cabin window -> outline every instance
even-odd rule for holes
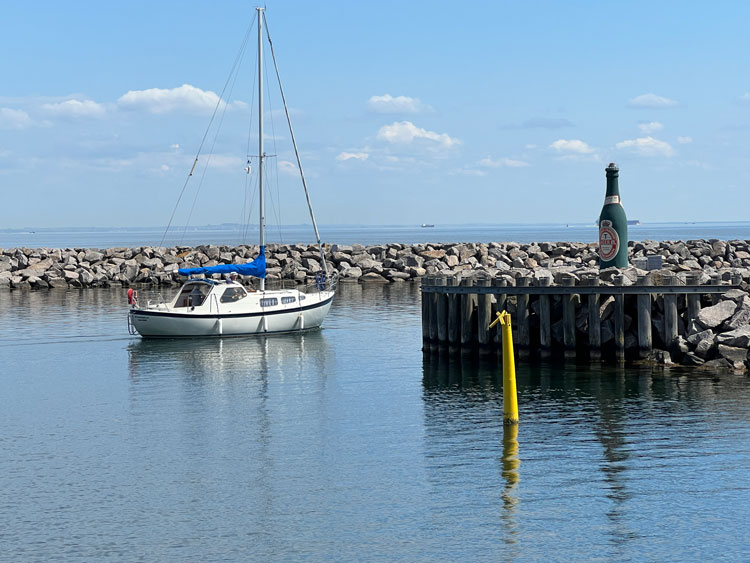
[[[184,286],[176,301],[175,307],[194,307],[199,306],[204,302],[208,287],[201,284],[192,284]]]
[[[282,297],[281,299],[281,303],[283,304],[287,304],[294,303],[296,300],[294,296],[289,296],[287,297]]]
[[[261,299],[260,300],[260,306],[263,307],[267,307],[274,306],[278,305],[278,299],[276,298],[263,298]]]
[[[304,295],[300,295],[299,299],[300,299],[301,302],[303,300],[307,297]]]
[[[237,287],[230,287],[225,290],[220,299],[220,303],[229,303],[238,301],[243,298],[247,295],[243,288]]]

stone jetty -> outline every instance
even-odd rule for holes
[[[696,365],[722,366],[743,369],[747,366],[750,337],[750,240],[725,241],[713,239],[680,241],[633,241],[629,243],[630,268],[599,270],[596,244],[559,242],[521,243],[440,243],[361,245],[326,245],[324,254],[330,270],[338,272],[341,282],[400,283],[420,280],[428,276],[444,276],[459,284],[463,278],[483,279],[504,287],[591,284],[594,277],[600,285],[637,285],[644,276],[658,285],[660,279],[683,285],[730,285],[735,288],[720,294],[702,296],[702,302],[680,298],[676,321],[665,323],[672,300],[658,299],[652,320],[655,357],[660,362],[676,361]],[[176,272],[179,268],[250,262],[258,253],[257,245],[230,246],[203,245],[194,247],[78,248],[59,249],[39,248],[0,249],[0,290],[35,290],[58,288],[176,286],[185,279]],[[309,283],[322,268],[320,251],[313,244],[267,245],[267,280],[274,281],[291,280],[300,284]],[[601,342],[603,348],[617,334],[610,297],[600,304]],[[637,347],[640,337],[635,328],[637,312],[626,306],[621,321],[625,347]],[[578,299],[572,312],[576,330],[585,336],[588,316],[584,300]],[[550,338],[565,343],[566,328],[560,323],[550,326]],[[512,313],[517,308],[517,300],[509,294],[506,305]],[[668,324],[677,337],[664,334]],[[497,306],[492,298],[484,305]],[[551,302],[552,311],[559,304]]]
[[[564,273],[579,277],[589,274],[599,274],[604,281],[610,281],[617,272],[610,270],[598,271],[597,244],[553,242],[522,244],[511,242],[487,243],[439,243],[363,245],[327,245],[324,253],[330,270],[338,271],[341,282],[404,282],[432,274],[467,276],[482,272],[491,277],[503,277],[513,286],[518,278],[552,279]],[[221,263],[246,263],[258,254],[258,246],[224,246],[202,245],[197,247],[75,248],[62,249],[34,248],[0,249],[0,288],[20,289],[69,288],[145,285],[168,286],[178,284],[183,278],[176,273],[179,268],[215,265]],[[705,282],[715,276],[727,281],[733,276],[740,276],[744,283],[750,282],[750,241],[692,240],[688,241],[631,241],[629,245],[631,268],[624,270],[627,280],[634,280],[642,269],[657,269],[683,278],[690,272],[698,272]],[[301,284],[322,270],[320,254],[315,245],[267,245],[268,280],[293,280]],[[657,258],[656,267],[647,263],[649,258]]]

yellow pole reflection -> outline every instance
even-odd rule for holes
[[[502,466],[502,476],[505,481],[505,486],[501,494],[504,509],[501,517],[504,522],[506,531],[504,542],[509,545],[517,544],[518,529],[514,516],[520,500],[516,490],[520,477],[519,469],[520,463],[518,438],[518,425],[510,425],[506,424],[503,428],[503,446],[501,462]]]

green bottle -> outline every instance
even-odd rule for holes
[[[615,163],[610,163],[605,170],[607,180],[605,201],[599,219],[599,246],[600,268],[616,267],[623,268],[628,267],[628,243],[627,220],[625,212],[620,200],[618,180],[619,170]]]

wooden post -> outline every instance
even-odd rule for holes
[[[429,276],[423,276],[421,279],[421,298],[422,320],[422,329],[423,351],[427,351],[429,348],[429,294],[425,293],[424,289],[428,284],[430,280]]]
[[[565,294],[562,296],[563,310],[563,330],[564,352],[565,358],[575,358],[576,352],[575,317],[575,295],[571,294]],[[575,286],[575,277],[571,276],[565,276],[562,280],[564,286],[568,287]]]
[[[668,350],[672,350],[678,335],[678,321],[677,294],[672,293],[668,294],[664,293],[664,330],[665,344]],[[674,286],[676,280],[674,276],[664,277],[664,285]]]
[[[476,294],[461,294],[461,330],[460,328],[461,353],[471,353],[473,347],[476,341],[476,321],[474,315],[477,298]],[[461,286],[466,287],[474,287],[474,277],[461,278]]]
[[[445,292],[436,293],[437,297],[436,303],[437,329],[437,337],[438,343],[441,347],[447,343],[447,301]],[[438,275],[436,279],[437,286],[442,290],[444,290],[446,283],[446,275]]]
[[[651,294],[637,294],[637,320],[638,334],[639,354],[641,358],[647,357],[653,349],[652,342],[651,304],[652,299]],[[640,286],[650,285],[651,281],[650,275],[639,276],[635,284]]]
[[[550,299],[550,295],[539,295],[539,314],[540,336],[540,356],[543,358],[549,358],[551,355],[551,322]],[[543,277],[538,280],[539,286],[546,287],[550,286],[551,278],[547,277]]]
[[[502,334],[500,326],[496,324],[492,337],[498,353],[502,353]],[[496,303],[496,312],[503,312],[506,308],[506,294],[498,292],[494,294]],[[493,281],[493,286],[497,288],[503,288],[507,287],[507,280],[504,278],[495,278]]]
[[[588,312],[589,316],[588,323],[589,354],[591,361],[597,361],[601,359],[601,328],[600,305],[600,296],[597,294],[590,294],[588,297]],[[598,286],[600,281],[598,276],[593,276],[588,279],[589,285],[594,286]]]
[[[438,332],[437,328],[438,324],[437,308],[438,294],[433,292],[430,296],[430,336],[431,350],[433,351],[437,350],[438,344]],[[431,286],[437,287],[437,276],[432,276]]]
[[[480,354],[486,354],[490,351],[491,339],[491,333],[489,327],[491,320],[491,293],[478,294],[477,317],[477,330],[479,349]],[[491,284],[491,279],[486,276],[477,277],[476,285],[480,287],[489,287]]]
[[[617,361],[624,362],[625,357],[624,320],[624,294],[614,294],[614,337]],[[618,286],[622,286],[624,282],[624,275],[617,275],[614,279],[614,285]]]
[[[711,276],[711,285],[716,286],[721,285],[721,274],[717,273],[713,273]],[[721,301],[721,295],[713,293],[710,298],[713,306],[717,304]]]
[[[519,359],[528,359],[529,355],[530,338],[529,319],[529,295],[527,293],[517,295],[517,326],[518,342],[517,346]],[[521,277],[517,279],[517,286],[522,287],[528,287],[530,284],[530,277]]]
[[[451,354],[455,353],[458,349],[460,345],[460,319],[459,296],[453,293],[447,295],[447,305],[448,329],[447,333],[449,352]],[[448,287],[454,287],[458,285],[458,280],[455,276],[451,276],[446,279]]]
[[[688,324],[692,321],[696,320],[701,308],[700,298],[700,294],[687,294],[687,315],[686,324]],[[686,281],[687,285],[698,285],[700,278],[700,274],[691,274],[693,273],[687,275]]]

